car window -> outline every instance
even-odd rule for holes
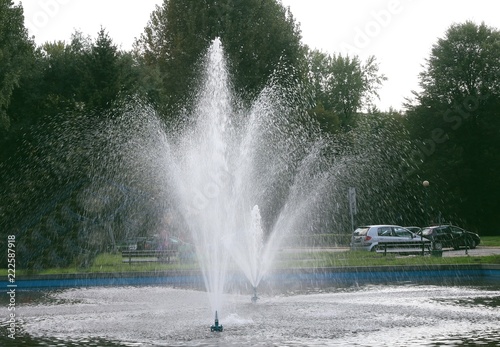
[[[398,237],[411,237],[412,235],[410,231],[404,228],[400,227],[398,228],[394,228],[395,235]]]
[[[421,235],[428,236],[433,234],[433,229],[429,228],[424,228],[426,229],[423,229],[421,233],[423,234]]]
[[[439,235],[448,234],[450,233],[450,229],[446,227],[436,228],[436,233]]]
[[[453,234],[451,233],[456,234],[457,233],[455,229],[453,229],[450,227],[448,227],[447,230],[449,234]]]
[[[368,227],[359,227],[361,228],[357,228],[353,233],[354,236],[366,236],[367,233],[369,229]]]
[[[392,228],[390,227],[379,227],[377,232],[378,236],[393,236],[392,233]]]
[[[452,226],[450,227],[452,232],[455,234],[459,234],[463,233],[463,230],[462,229],[457,227]]]

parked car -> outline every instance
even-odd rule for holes
[[[405,228],[414,233],[417,234],[420,232],[422,228],[417,226],[406,226]]]
[[[121,242],[117,244],[117,250],[120,251],[137,250],[137,240],[135,239],[128,239],[126,240]]]
[[[452,225],[440,225],[438,226],[434,226],[423,228],[420,233],[423,237],[427,238],[434,242],[436,248],[450,248],[459,249],[462,247],[466,247],[472,249],[476,248],[476,246],[480,244],[480,236],[477,234]]]
[[[351,250],[361,250],[376,251],[379,243],[382,242],[389,242],[400,243],[402,242],[410,244],[415,243],[416,246],[423,241],[429,242],[429,240],[416,234],[401,226],[393,225],[371,225],[367,226],[360,226],[353,232],[351,240]]]

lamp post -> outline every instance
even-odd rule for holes
[[[424,211],[426,223],[430,223],[429,212],[429,206],[428,188],[430,184],[429,181],[425,180],[422,183],[423,186],[425,191]]]
[[[428,212],[428,192],[427,188],[429,187],[429,181],[425,180],[422,183],[425,192],[424,209],[424,213],[426,222],[427,224],[429,219]],[[422,257],[424,254],[424,248],[423,237],[423,233],[421,233],[422,251]]]

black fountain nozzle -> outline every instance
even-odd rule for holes
[[[256,303],[259,298],[257,295],[257,287],[253,287],[254,294],[252,298],[251,299],[252,303]]]
[[[216,310],[215,315],[215,320],[214,325],[211,326],[211,332],[217,331],[218,332],[222,332],[223,330],[223,326],[221,325],[219,325],[218,314]]]

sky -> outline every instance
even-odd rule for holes
[[[392,107],[397,110],[401,110],[406,97],[411,97],[411,90],[418,90],[418,75],[424,68],[425,61],[430,55],[432,47],[453,23],[461,23],[470,20],[478,24],[482,22],[500,30],[500,1],[494,0],[281,0],[282,4],[290,9],[302,31],[302,41],[310,47],[330,54],[357,55],[363,62],[372,55],[376,57],[380,70],[387,78],[379,92],[380,99],[375,102],[379,109],[386,110]],[[134,41],[143,31],[155,6],[161,4],[163,0],[21,0],[25,13],[25,24],[38,45],[48,41],[62,40],[69,41],[71,35],[76,29],[95,39],[101,26],[105,28],[115,43],[122,49],[127,50],[131,48]]]

